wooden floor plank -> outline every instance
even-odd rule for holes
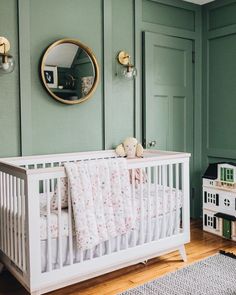
[[[186,250],[188,258],[188,263],[182,262],[178,252],[174,252],[151,260],[145,265],[141,264],[136,265],[107,274],[63,289],[48,293],[48,295],[114,295],[127,289],[132,288],[154,279],[185,266],[212,255],[216,253],[220,250],[223,250],[236,253],[236,243],[202,231],[201,226],[201,221],[194,221],[191,222],[191,242],[186,246]],[[28,294],[8,272],[4,272],[0,277],[0,295],[24,295]]]

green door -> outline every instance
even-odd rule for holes
[[[228,239],[231,239],[231,221],[224,219],[223,220],[223,236]]]
[[[184,39],[147,32],[144,35],[144,126],[144,144],[148,148],[153,148],[165,150],[185,151],[189,152],[193,152],[193,74],[192,51],[192,41]]]
[[[152,148],[164,150],[189,152],[193,154],[193,73],[192,50],[192,41],[190,40],[167,36],[148,32],[144,32],[144,131],[144,138],[143,142],[146,148]],[[191,198],[190,207],[191,215],[194,215],[195,199]],[[190,165],[191,176],[193,176],[193,156],[192,154]]]

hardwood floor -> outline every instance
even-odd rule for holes
[[[202,231],[200,221],[191,221],[191,242],[186,247],[188,259],[187,263],[182,262],[178,252],[174,252],[151,260],[146,265],[140,264],[123,269],[72,286],[67,287],[63,289],[48,293],[52,295],[113,295],[151,280],[163,275],[171,271],[173,271],[199,260],[217,253],[221,249],[227,251],[236,253],[236,243]],[[24,295],[28,294],[10,274],[5,271],[0,276],[0,295]]]

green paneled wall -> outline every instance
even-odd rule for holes
[[[17,62],[16,70],[11,74],[0,78],[0,123],[1,127],[0,136],[0,156],[10,156],[24,154],[38,154],[68,152],[84,150],[95,150],[105,148],[110,148],[119,143],[125,137],[135,135],[141,140],[143,123],[142,118],[142,31],[149,31],[192,40],[196,52],[194,72],[194,129],[193,180],[191,186],[198,192],[200,188],[201,160],[201,107],[201,7],[179,0],[56,0],[2,0],[0,14],[0,34],[9,37],[12,45],[12,52]],[[49,44],[58,39],[67,37],[78,38],[93,50],[97,58],[100,68],[100,82],[95,94],[91,99],[84,103],[77,105],[64,105],[52,99],[43,88],[39,75],[39,63],[43,52]],[[138,70],[138,78],[134,81],[125,81],[115,74],[121,70],[116,61],[116,56],[119,50],[128,50]],[[200,213],[200,194],[196,193],[192,214],[197,217]],[[18,52],[19,56],[20,69],[18,65]]]
[[[236,0],[226,0],[224,1],[217,1],[204,7],[203,22],[203,84],[203,117],[204,121],[203,126],[203,170],[207,166],[209,162],[222,161],[236,161],[236,121],[235,117],[236,101],[235,99],[236,95],[235,70],[236,66],[235,52],[236,52]]]
[[[109,135],[109,139],[107,143],[108,148],[110,145],[115,146],[124,139],[125,134],[134,134],[134,81],[125,81],[120,74],[122,67],[116,61],[117,54],[120,50],[124,50],[130,53],[134,62],[134,25],[133,4],[133,0],[112,0],[112,24],[111,31],[112,38],[108,41],[112,51],[112,91],[111,96],[107,99],[110,99],[110,109],[108,110],[112,115],[109,125],[105,127]]]
[[[209,40],[209,149],[219,149],[223,150],[232,149],[236,149],[236,141],[233,134],[236,134],[235,128],[236,118],[235,120],[236,100],[235,66],[236,66],[235,58],[236,46],[236,33],[233,35],[229,35],[214,39]]]
[[[194,31],[195,27],[194,11],[193,10],[176,7],[172,5],[168,5],[168,3],[158,3],[154,1],[146,0],[144,0],[142,10],[143,10],[142,19],[145,23],[146,22],[178,28],[187,30]]]
[[[46,47],[51,43],[57,39],[64,38],[76,38],[92,49],[97,58],[99,65],[102,66],[102,2],[91,0],[82,1],[74,0],[67,1],[66,6],[64,0],[36,1],[30,1],[30,31],[31,53],[32,95],[32,154],[47,153],[55,153],[96,149],[102,149],[102,83],[100,82],[95,94],[93,98],[82,104],[69,106],[61,104],[51,98],[42,87],[38,76],[39,58]]]
[[[226,1],[222,1],[221,4],[223,6],[221,6],[214,8],[210,8],[208,12],[209,14],[209,29],[212,30],[219,28],[220,28],[235,24],[236,22],[236,5],[235,1],[230,1],[233,3],[228,3]]]

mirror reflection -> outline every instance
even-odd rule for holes
[[[62,41],[58,41],[51,45],[46,52],[43,58],[41,70],[42,70],[42,79],[47,89],[52,96],[62,102],[71,104],[74,103],[78,103],[83,101],[90,97],[92,93],[95,89],[98,81],[98,68],[96,60],[90,49],[86,47],[77,41],[63,40]]]

